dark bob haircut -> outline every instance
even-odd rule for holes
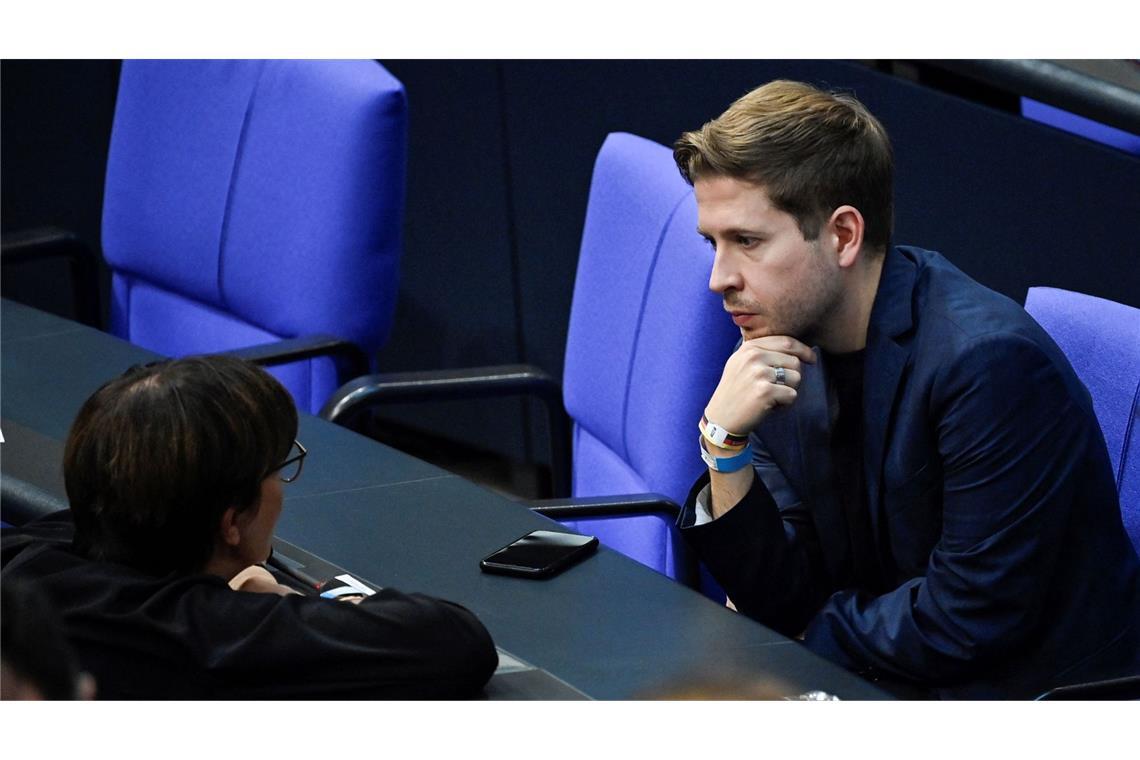
[[[85,402],[71,428],[64,454],[65,484],[76,529],[75,548],[92,559],[116,562],[157,574],[200,571],[214,552],[222,514],[231,506],[242,512],[258,505],[261,481],[287,456],[297,432],[298,416],[288,392],[268,373],[249,362],[221,355],[172,360],[133,368],[104,385]]]

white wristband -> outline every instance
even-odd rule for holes
[[[710,469],[723,473],[729,473],[737,471],[751,463],[752,455],[752,448],[750,444],[746,445],[740,452],[728,457],[718,458],[709,453],[703,444],[703,436],[699,443],[700,452],[703,459]]]

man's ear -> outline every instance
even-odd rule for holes
[[[219,534],[222,540],[225,545],[235,547],[239,545],[241,540],[241,531],[238,519],[239,511],[235,508],[231,507],[226,509],[223,513],[220,524],[219,530]]]
[[[865,222],[859,210],[852,206],[846,205],[835,208],[827,224],[828,233],[833,236],[839,267],[844,268],[849,267],[858,262],[862,247],[865,229]]]

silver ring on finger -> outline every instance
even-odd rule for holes
[[[782,367],[773,367],[774,373],[774,383],[778,385],[786,385],[786,370]]]

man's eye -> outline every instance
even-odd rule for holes
[[[757,244],[758,244],[759,240],[758,238],[747,236],[738,236],[737,240],[738,244],[744,247],[748,248],[752,247]]]

